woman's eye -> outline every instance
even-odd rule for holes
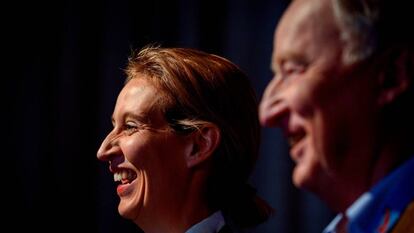
[[[137,131],[138,131],[138,127],[134,124],[130,123],[126,123],[128,124],[125,124],[124,129],[128,134],[131,134]]]

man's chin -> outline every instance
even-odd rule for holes
[[[294,169],[292,179],[292,181],[295,186],[296,187],[300,189],[309,190],[307,191],[312,191],[312,185],[311,179],[309,175],[303,167],[299,167],[297,165]]]

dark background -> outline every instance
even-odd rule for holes
[[[139,232],[137,226],[117,214],[118,197],[106,164],[97,161],[95,154],[106,133],[111,129],[110,119],[117,95],[124,80],[123,70],[131,51],[151,43],[177,47],[192,47],[223,56],[233,61],[249,74],[259,99],[271,77],[270,66],[273,32],[281,13],[286,7],[289,1],[279,0],[214,0],[98,1],[75,0],[71,1],[20,1],[3,8],[3,49],[2,76],[3,114],[4,136],[2,169],[4,179],[2,193],[4,229],[12,232],[31,231],[83,231],[104,233],[121,232]],[[276,209],[276,214],[266,223],[251,231],[256,233],[285,232],[321,232],[332,216],[323,204],[311,194],[300,191],[293,187],[290,179],[292,166],[285,142],[277,129],[264,129],[261,154],[251,181],[257,192]],[[8,222],[11,228],[6,228]]]

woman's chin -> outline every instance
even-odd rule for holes
[[[121,216],[127,219],[131,219],[132,220],[136,219],[138,214],[141,210],[143,206],[144,198],[143,189],[138,189],[140,190],[129,190],[129,191],[128,195],[124,195],[120,197],[120,201],[118,207],[118,211]]]
[[[132,202],[128,202],[121,200],[118,206],[118,211],[120,215],[124,218],[132,220],[135,220],[140,211],[142,207],[142,204],[138,201]]]

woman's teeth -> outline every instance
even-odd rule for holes
[[[114,173],[114,181],[117,182],[121,182],[122,184],[131,183],[137,177],[136,173],[131,170],[123,170]]]

